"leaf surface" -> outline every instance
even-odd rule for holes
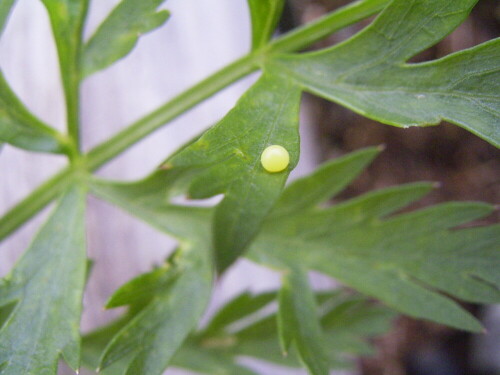
[[[80,66],[79,61],[81,45],[81,37],[83,25],[86,16],[88,5],[88,0],[42,0],[48,12],[59,56],[64,85],[71,83],[71,79],[74,79],[70,75],[74,73],[74,69]]]
[[[265,264],[284,269],[299,265],[325,273],[362,292],[380,299],[390,306],[408,315],[431,320],[465,330],[480,331],[482,327],[475,319],[448,298],[438,293],[438,290],[468,301],[490,303],[498,302],[500,298],[500,280],[496,271],[500,265],[499,226],[480,227],[456,230],[455,227],[490,214],[493,208],[485,204],[464,202],[443,204],[398,216],[393,213],[428,193],[432,186],[425,183],[415,183],[373,192],[327,208],[305,209],[272,221],[272,214],[252,247],[250,257]],[[313,174],[301,182],[305,196],[315,189],[315,181],[325,181],[320,174]],[[342,180],[342,172],[337,178]]]
[[[416,0],[408,1],[396,0],[391,2],[373,24],[349,40],[329,49],[313,53],[286,55],[271,52],[264,62],[264,74],[219,123],[168,159],[164,166],[172,176],[182,174],[187,177],[183,182],[191,198],[202,199],[221,194],[225,196],[215,210],[213,226],[213,248],[217,270],[222,272],[247,250],[248,246],[263,225],[263,221],[275,204],[282,206],[273,213],[277,217],[299,208],[301,204],[307,204],[308,197],[302,195],[300,187],[285,194],[284,203],[277,202],[289,172],[295,166],[298,156],[297,118],[300,94],[303,89],[328,97],[331,93],[352,97],[352,87],[374,86],[373,105],[362,112],[369,117],[384,112],[388,105],[398,114],[411,112],[406,123],[380,117],[380,121],[404,126],[437,123],[443,116],[434,112],[438,105],[457,118],[457,122],[494,143],[497,136],[499,119],[495,111],[480,114],[484,106],[469,107],[460,101],[462,91],[476,96],[489,104],[497,102],[496,77],[499,59],[490,58],[497,55],[498,41],[493,41],[434,62],[419,64],[404,64],[407,59],[440,40],[464,19],[474,4],[475,0],[444,1]],[[258,161],[262,152],[270,144],[279,144],[287,148],[292,157],[289,168],[283,172],[272,174],[265,171]],[[415,91],[412,103],[402,103],[407,96],[396,90],[387,101],[385,87],[410,85],[419,89],[425,86],[442,84],[443,91],[436,97]],[[328,191],[314,193],[321,199]],[[435,119],[431,121],[420,121],[423,117]],[[470,81],[467,74],[464,69],[470,69]],[[474,68],[483,64],[481,72]],[[348,101],[339,101],[349,106]]]
[[[141,275],[128,282],[115,291],[106,304],[106,308],[111,308],[129,305],[133,307],[141,307],[147,304],[157,295],[166,292],[175,282],[179,276],[177,268],[166,262],[162,266],[155,269],[150,272]]]
[[[99,27],[84,47],[82,74],[85,77],[90,75],[111,65],[118,60],[126,56],[135,46],[140,36],[157,28],[163,25],[169,17],[169,12],[165,10],[157,11],[157,9],[165,0],[123,0],[116,6],[110,14]]]
[[[383,149],[380,147],[370,147],[332,160],[317,168],[310,177],[298,179],[292,182],[284,191],[272,212],[273,219],[281,216],[285,216],[313,208],[318,204],[323,202],[332,196],[344,189],[353,179],[363,171],[366,167],[378,154]]]
[[[129,289],[125,293],[131,296],[130,305],[141,309],[113,338],[106,348],[101,360],[101,368],[104,368],[127,356],[127,366],[124,374],[161,374],[167,367],[172,357],[199,320],[208,302],[211,286],[211,267],[208,257],[208,251],[200,246],[185,248],[175,255],[177,259],[174,264],[178,276],[174,281],[167,277],[168,284],[165,285],[164,275],[158,278],[157,271],[167,273],[172,272],[169,266],[152,272],[157,274],[145,281],[143,276],[126,285],[117,292],[123,304],[123,288]],[[137,294],[143,292],[145,287],[154,288],[149,301],[141,303],[137,302]]]
[[[265,46],[275,30],[283,10],[284,4],[284,0],[247,0],[250,12],[252,28],[252,50],[256,50],[260,47]]]
[[[224,331],[225,328],[230,324],[238,321],[260,310],[272,301],[276,299],[276,293],[274,292],[263,293],[258,295],[253,295],[247,291],[245,291],[230,301],[220,309],[203,331],[203,335],[207,336],[216,334]]]
[[[11,89],[0,70],[0,141],[8,143],[14,146],[33,151],[58,153],[65,152],[67,146],[66,142],[58,132],[52,128],[46,125],[33,115],[22,103]]]
[[[258,375],[258,373],[237,363],[233,358],[217,351],[206,350],[189,342],[181,348],[174,358],[172,364],[177,367],[193,371],[200,374],[213,375],[227,374],[250,375]]]
[[[180,239],[181,245],[168,264],[139,277],[126,284],[116,292],[109,302],[107,306],[129,305],[132,311],[138,311],[116,334],[107,346],[101,360],[101,368],[104,374],[113,374],[160,374],[168,365],[172,357],[198,322],[208,302],[212,285],[212,269],[209,222],[212,216],[211,210],[193,207],[183,207],[171,205],[167,200],[170,181],[170,173],[160,171],[146,179],[135,183],[122,184],[95,180],[92,184],[92,193],[123,208],[157,228]]]
[[[91,180],[90,189],[92,194],[119,207],[161,231],[166,233],[182,241],[197,241],[210,246],[210,223],[213,213],[212,209],[190,206],[181,206],[170,203],[170,198],[179,187],[181,192],[185,189],[177,186],[183,175],[182,170],[178,174],[171,171],[158,170],[143,180],[129,183],[114,182],[95,179]]]
[[[367,303],[366,299],[358,296],[353,297],[337,291],[329,294],[329,298],[321,303],[317,311],[318,315],[313,315],[312,319],[320,320],[321,326],[313,329],[317,335],[323,339],[321,353],[327,358],[321,358],[321,366],[328,368],[346,368],[352,366],[350,358],[356,354],[371,354],[371,346],[366,342],[367,338],[386,332],[389,328],[390,322],[396,315],[384,307]],[[248,318],[254,315],[253,311],[249,311],[248,317],[240,319],[242,323],[250,320],[249,324],[243,324],[235,330],[230,324],[225,328],[226,336],[219,334],[210,339],[206,337],[203,330],[200,334],[201,338],[199,350],[211,351],[219,356],[232,355],[234,359],[242,355],[256,358],[273,363],[290,367],[299,367],[304,361],[299,359],[304,353],[307,348],[303,348],[303,354],[297,352],[294,345],[285,357],[277,337],[280,331],[278,314],[274,312],[259,315],[252,319]],[[299,292],[292,296],[293,291],[288,290],[289,297],[298,301],[302,297]],[[302,324],[311,325],[305,320],[306,316],[312,317],[308,313],[301,316]],[[297,336],[299,328],[290,326],[291,334]],[[318,302],[323,294],[318,293],[315,296]],[[313,371],[319,363],[311,363]],[[283,299],[283,288],[287,288],[286,283],[280,292]],[[281,310],[279,314],[291,312]],[[308,335],[313,331],[302,331]],[[293,306],[293,313],[298,310]],[[283,308],[292,306],[281,305]],[[318,330],[324,332],[318,335]],[[259,298],[259,294],[253,298]]]
[[[174,356],[170,365],[205,374],[215,375],[226,374],[254,374],[251,370],[236,364],[240,356],[248,356],[281,365],[297,368],[300,364],[294,351],[290,352],[288,356],[283,356],[276,336],[278,332],[276,311],[268,311],[271,303],[276,302],[277,292],[273,291],[254,295],[245,292],[231,300],[218,311],[205,329],[192,334]],[[364,297],[352,296],[336,291],[316,295],[320,309],[321,324],[325,333],[326,345],[329,355],[329,363],[332,368],[344,368],[349,366],[351,354],[372,354],[372,349],[365,339],[385,332],[389,329],[389,325],[395,314],[384,307],[368,303]],[[130,316],[125,317],[84,337],[83,344],[83,363],[91,368],[97,366],[99,356],[109,341],[129,320]],[[103,375],[122,375],[124,366],[112,366],[101,371]],[[234,321],[236,314],[240,318]],[[224,322],[223,316],[229,318]]]
[[[78,137],[79,105],[79,88],[81,68],[82,36],[83,27],[87,12],[89,0],[41,0],[47,10],[50,20],[53,34],[58,53],[59,62],[63,88],[64,90],[67,113],[66,114],[69,133],[73,137],[75,142]]]
[[[290,172],[297,163],[299,152],[298,117],[300,90],[286,81],[265,75],[238,101],[234,108],[216,125],[210,129],[197,140],[176,154],[167,161],[168,168],[189,170],[197,172],[189,187],[189,195],[197,200],[224,193],[224,198],[215,211],[213,233],[213,245],[217,269],[221,273],[243,253],[259,229],[263,220],[278,199]],[[265,148],[273,144],[280,145],[287,149],[290,155],[290,165],[283,172],[269,173],[260,164],[260,157]]]
[[[298,355],[309,371],[313,375],[329,375],[330,365],[322,330],[313,293],[308,281],[306,272],[296,267],[286,272],[282,279],[282,286],[279,295],[278,329],[282,351],[286,354],[292,342],[297,349]]]
[[[98,329],[82,337],[82,366],[90,370],[95,371],[99,366],[102,355],[106,347],[114,336],[131,320],[132,314],[124,314],[126,315],[109,324]],[[100,375],[123,375],[126,371],[126,363],[118,362],[104,369],[99,372]]]
[[[415,64],[407,63],[408,59],[439,41],[459,25],[466,17],[477,0],[396,0],[391,3],[370,26],[345,42],[330,48],[316,52],[281,56],[271,60],[267,68],[273,73],[289,77],[306,90],[343,105],[362,115],[387,124],[404,127],[415,126],[435,125],[445,120],[465,128],[496,146],[500,147],[500,39],[496,39],[467,50],[457,52],[438,60]]]
[[[56,209],[35,238],[31,246],[18,262],[11,273],[0,282],[0,306],[8,307],[9,312],[0,330],[0,363],[4,366],[0,371],[1,375],[36,374],[56,374],[58,360],[61,355],[73,370],[78,369],[80,358],[80,344],[79,327],[86,268],[84,220],[85,191],[80,187],[72,187],[61,199]]]
[[[4,29],[11,11],[15,2],[15,0],[3,0],[0,4],[0,37],[2,34]]]
[[[220,355],[220,353],[212,353],[202,350],[188,339],[174,356],[171,363],[172,367],[179,367],[200,373],[212,375],[229,374],[254,375],[255,373],[234,363],[232,358]],[[129,315],[111,324],[93,332],[83,338],[82,359],[83,365],[90,369],[94,369],[98,366],[100,357],[106,346],[112,338],[124,325],[130,319]],[[125,373],[126,369],[126,362],[122,361],[114,364],[102,370],[99,374],[106,375],[121,375]]]
[[[351,366],[349,357],[355,354],[371,354],[370,345],[366,342],[367,338],[386,332],[392,319],[396,316],[386,308],[368,303],[365,298],[357,296],[348,296],[341,292],[327,293],[329,297],[319,305],[320,309],[312,318],[322,325],[314,330],[322,329],[324,338],[322,351],[327,356],[323,360],[323,365],[329,368],[345,368]],[[228,322],[223,330],[217,332],[204,330],[194,335],[189,341],[188,354],[195,350],[229,361],[237,361],[238,357],[245,356],[289,367],[300,367],[299,355],[293,346],[286,356],[283,355],[277,336],[279,332],[279,318],[275,310],[268,311],[272,305],[264,305],[262,309],[256,313],[254,308],[243,302],[248,308],[247,314],[242,316],[238,322]],[[261,301],[269,296],[269,293],[250,296],[256,301]],[[236,304],[242,298],[238,297],[228,303],[227,306]],[[185,367],[180,359],[173,360],[180,367]],[[179,353],[179,357],[185,358],[183,346]],[[317,293],[314,297],[319,300],[323,294]],[[298,301],[302,296],[293,296]],[[228,308],[224,306],[220,311],[224,311]],[[297,327],[288,327],[295,331]],[[304,320],[303,323],[310,324]]]

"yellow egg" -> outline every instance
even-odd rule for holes
[[[282,171],[286,169],[289,163],[289,154],[287,150],[283,147],[279,145],[271,145],[264,150],[261,155],[261,163],[264,169],[269,172],[273,173]]]

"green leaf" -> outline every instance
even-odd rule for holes
[[[200,374],[217,375],[256,375],[257,373],[247,368],[241,366],[236,363],[233,358],[222,353],[215,351],[208,350],[195,344],[189,342],[181,348],[172,361],[173,366],[193,371]]]
[[[217,332],[221,332],[230,324],[242,319],[246,316],[258,311],[268,304],[276,298],[276,293],[274,292],[263,293],[258,295],[253,295],[247,291],[245,291],[226,304],[223,308],[222,307],[211,320],[207,327],[203,331],[203,335],[207,336],[216,334]]]
[[[128,312],[123,316],[107,325],[100,328],[82,337],[82,366],[94,371],[98,368],[102,354],[110,341],[130,320],[134,316],[134,312]],[[123,361],[114,364],[101,371],[99,375],[123,375],[126,371],[126,363]]]
[[[366,167],[378,154],[382,148],[380,147],[371,147],[363,150],[351,153],[343,157],[335,159],[323,165],[315,170],[312,175],[306,178],[298,179],[290,184],[283,193],[272,212],[273,217],[284,216],[305,210],[314,208],[317,204],[322,202],[344,189],[357,175],[363,171]]]
[[[106,308],[111,308],[128,305],[135,306],[143,306],[150,302],[156,295],[166,291],[176,280],[179,275],[176,269],[172,270],[170,263],[164,263],[162,266],[148,273],[143,274],[125,284],[115,292],[106,304]]]
[[[89,0],[42,0],[48,12],[58,53],[63,88],[65,94],[66,112],[68,132],[75,146],[78,146],[79,132],[79,100],[80,66],[82,43],[82,33],[88,7]]]
[[[0,4],[0,37],[2,34],[4,29],[11,11],[16,0],[3,0]]]
[[[267,310],[271,297],[277,297],[275,291],[254,295],[245,292],[231,300],[219,310],[205,328],[193,334],[187,339],[171,361],[171,365],[205,374],[219,375],[224,374],[253,374],[253,372],[237,364],[238,358],[242,356],[251,357],[281,365],[296,367],[300,365],[295,352],[291,351],[287,357],[283,357],[276,336],[278,332],[276,314],[272,311],[265,312],[261,309]],[[336,291],[315,295],[320,302],[321,324],[325,333],[325,349],[329,354],[329,363],[332,368],[347,368],[353,354],[372,355],[372,351],[365,339],[386,332],[395,314],[384,307],[370,303],[365,298]],[[129,322],[133,315],[129,313],[115,322],[84,337],[83,342],[83,364],[91,369],[97,367],[99,357],[110,340]],[[126,368],[126,360],[103,370],[102,375],[122,375]],[[217,325],[219,329],[208,329]],[[223,322],[224,315],[228,319]]]
[[[7,320],[8,318],[11,314],[13,310],[16,305],[16,302],[11,302],[9,305],[9,303],[0,307],[0,328],[2,327]]]
[[[145,179],[134,183],[116,183],[94,180],[91,185],[92,193],[121,207],[152,225],[173,235],[183,241],[201,231],[209,238],[210,234],[210,224],[213,208],[183,207],[175,206],[168,203],[170,197],[185,190],[191,176],[186,179],[186,171],[178,168],[157,171]],[[197,350],[201,352],[200,356],[207,356],[218,359],[219,366],[232,361],[236,355],[253,355],[266,360],[294,366],[298,365],[292,352],[288,358],[282,358],[275,336],[277,332],[275,317],[254,324],[235,333],[227,331],[233,329],[233,322],[236,326],[270,302],[273,293],[255,296],[243,293],[228,304],[217,313],[207,327],[198,334],[199,343],[194,346],[188,343],[190,354],[185,355],[182,360],[176,360],[177,354],[171,364],[179,365]],[[318,189],[319,184],[300,180],[288,187],[292,192],[300,189],[306,198],[300,201],[295,210],[286,210],[286,202],[295,203],[294,194],[284,193],[283,202],[275,208],[290,213],[310,208],[332,193],[339,191],[360,172],[363,167],[378,153],[378,148],[370,148],[337,160],[320,169],[315,175],[325,186]],[[363,353],[367,352],[367,346],[360,338],[364,334],[356,335],[345,334],[346,340],[330,340],[334,352],[339,351],[335,348],[343,348],[342,353],[356,350]],[[345,361],[336,354],[331,366],[345,365]],[[405,200],[400,197],[394,205],[404,205]],[[422,188],[426,193],[430,187],[426,183]],[[209,351],[216,351],[213,355]]]
[[[205,133],[196,141],[176,154],[168,160],[166,166],[173,169],[179,168],[198,172],[192,181],[189,190],[189,195],[196,199],[206,198],[218,194],[224,194],[224,198],[215,210],[214,225],[214,245],[216,266],[219,272],[223,271],[235,261],[245,250],[260,228],[262,221],[278,199],[289,174],[296,164],[299,154],[298,115],[300,95],[299,89],[285,80],[272,77],[265,74],[239,101],[236,105],[220,122]],[[260,157],[265,148],[274,144],[281,145],[289,151],[291,161],[289,167],[278,173],[269,173],[260,165]]]
[[[165,0],[122,0],[114,9],[86,44],[84,49],[83,58],[82,76],[86,77],[109,66],[118,60],[126,56],[135,46],[140,36],[157,28],[163,25],[169,17],[169,12],[165,10],[157,11],[157,9]]]
[[[79,61],[81,45],[81,37],[83,25],[85,19],[88,6],[88,0],[42,0],[48,12],[51,23],[60,61],[63,81],[64,86],[74,83],[75,77],[71,76],[75,73],[75,69],[79,67]]]
[[[329,294],[329,298],[321,303],[320,310],[321,314],[312,318],[317,320],[321,315],[321,325],[324,332],[322,352],[327,354],[327,368],[343,368],[348,367],[353,354],[371,354],[370,347],[365,340],[369,337],[385,332],[389,329],[389,323],[394,317],[394,313],[381,306],[370,304],[363,298],[356,296],[348,296],[337,291]],[[226,325],[223,331],[213,331],[212,336],[207,335],[207,330],[203,330],[192,337],[189,343],[189,353],[193,352],[196,347],[198,351],[226,360],[228,356],[235,362],[239,356],[252,357],[277,364],[292,367],[299,367],[300,363],[296,351],[292,349],[287,356],[283,356],[279,343],[276,337],[278,333],[277,316],[276,312],[269,312],[267,307],[256,314],[255,309],[248,304],[247,314],[241,317],[239,321]],[[241,297],[239,296],[220,309],[220,313],[226,311],[228,306],[234,306]],[[291,310],[282,305],[283,310],[280,314],[287,314],[297,309]],[[264,295],[267,299],[268,293],[261,295],[251,296],[256,300],[260,300]],[[302,296],[292,296],[287,292],[291,298],[298,302]],[[183,346],[178,354],[181,355],[185,349]],[[325,293],[320,293],[316,297],[322,297]],[[297,326],[288,328],[293,331]],[[282,290],[280,298],[284,298]],[[311,324],[304,320],[303,324]],[[181,363],[173,361],[181,367]],[[306,330],[307,334],[312,333]]]
[[[366,342],[366,338],[375,336],[386,333],[390,330],[392,321],[397,316],[394,312],[382,306],[373,303],[369,303],[366,299],[356,295],[336,294],[319,307],[322,312],[321,322],[327,338],[328,342],[327,346],[331,348],[335,353],[337,361],[341,364],[348,359],[345,353],[368,356],[374,354],[373,348]]]
[[[220,353],[214,353],[204,350],[188,339],[175,355],[171,362],[172,367],[179,367],[205,374],[217,375],[226,374],[251,375],[255,373],[234,363],[232,357],[225,356]],[[84,337],[82,344],[82,362],[84,366],[90,369],[94,369],[98,367],[100,357],[105,348],[110,341],[123,327],[126,323],[130,321],[131,314],[127,314],[122,318],[117,320],[109,325],[95,331]],[[114,364],[102,370],[99,374],[106,375],[123,375],[126,371],[126,361],[121,361]]]
[[[387,124],[404,127],[415,126],[435,125],[445,119],[474,133],[496,146],[500,147],[500,133],[498,125],[500,121],[500,39],[496,39],[467,50],[455,53],[435,61],[415,64],[405,63],[408,59],[437,42],[458,26],[466,17],[477,0],[396,0],[391,3],[369,27],[347,41],[325,50],[299,55],[284,55],[271,59],[267,67],[272,73],[289,77],[306,90],[343,105],[362,115]]]
[[[44,152],[61,153],[67,151],[67,141],[54,129],[46,125],[33,115],[21,102],[9,86],[0,69],[0,141],[2,141],[27,150]]]
[[[128,304],[135,310],[140,309],[113,338],[107,347],[100,362],[105,374],[108,366],[115,364],[118,374],[160,374],[166,368],[174,354],[190,332],[194,329],[208,302],[212,281],[212,263],[210,257],[210,234],[209,225],[212,215],[211,210],[193,207],[182,207],[169,204],[167,198],[177,179],[171,177],[174,172],[159,171],[141,182],[123,184],[96,180],[91,182],[91,189],[94,194],[123,208],[157,228],[178,238],[181,242],[180,248],[171,259],[171,265],[161,267],[128,283],[117,291],[107,305],[112,306]]]
[[[78,369],[80,360],[80,348],[79,325],[86,272],[85,239],[84,222],[85,190],[75,185],[63,196],[54,212],[35,238],[31,246],[15,266],[13,270],[0,284],[0,306],[7,307],[11,311],[0,330],[0,364],[3,364],[2,375],[35,374],[56,374],[58,360],[61,355],[74,370]]]
[[[366,354],[371,354],[371,348],[366,341],[367,338],[386,332],[390,326],[390,321],[394,318],[395,314],[386,308],[368,303],[365,298],[361,298],[357,296],[347,296],[337,291],[330,294],[330,299],[320,305],[321,325],[323,332],[323,345],[322,352],[327,354],[329,368],[346,368],[352,366],[351,361],[353,355]],[[283,356],[276,338],[278,331],[276,314],[271,314],[246,326],[242,329],[234,333],[234,347],[226,349],[222,346],[219,351],[227,350],[235,356],[242,355],[253,357],[285,366],[296,367],[300,366],[298,355],[295,350],[291,350],[287,356]],[[317,299],[323,294],[316,294]]]
[[[130,183],[118,183],[94,179],[90,181],[90,190],[96,196],[120,207],[131,214],[141,219],[150,225],[172,236],[181,241],[197,241],[210,247],[210,222],[213,215],[213,209],[181,206],[170,204],[169,199],[178,189],[183,190],[178,185],[183,176],[183,171],[169,171],[159,170],[142,180]]]
[[[107,346],[101,359],[100,367],[104,368],[127,357],[126,371],[122,374],[161,374],[167,367],[172,357],[190,332],[194,329],[208,302],[212,280],[211,265],[208,256],[208,249],[204,248],[202,244],[192,244],[181,249],[175,254],[172,265],[178,276],[173,279],[167,274],[173,271],[168,266],[156,270],[149,274],[141,276],[122,287],[112,299],[119,299],[121,304],[126,303],[124,295],[130,296],[130,305],[141,309],[114,337]],[[143,293],[146,288],[151,289],[145,293],[150,297],[149,301],[138,300],[136,294]]]
[[[286,270],[297,265],[325,273],[362,292],[380,299],[390,306],[408,315],[431,320],[458,328],[474,331],[481,331],[480,323],[448,298],[438,293],[438,290],[468,301],[488,303],[494,303],[500,300],[500,279],[496,271],[500,265],[499,226],[480,227],[456,230],[455,227],[490,214],[493,208],[485,204],[467,202],[443,204],[406,214],[387,216],[425,195],[433,186],[429,184],[419,183],[381,190],[323,209],[295,211],[293,215],[284,216],[276,220],[269,219],[252,247],[251,257],[263,263]],[[319,183],[321,174],[312,174],[303,185],[314,189],[315,182]],[[345,172],[339,172],[338,179],[342,179]]]
[[[252,28],[252,50],[255,50],[266,45],[276,28],[283,10],[284,4],[284,0],[247,0],[250,12]]]
[[[294,268],[285,273],[282,279],[282,287],[280,291],[279,298],[278,329],[282,351],[286,354],[291,344],[294,343],[297,349],[299,357],[308,369],[310,374],[317,375],[328,375],[330,366],[322,329],[320,323],[313,292],[310,287],[307,277],[307,273],[298,268]]]

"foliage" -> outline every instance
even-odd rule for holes
[[[288,366],[304,366],[312,374],[327,374],[331,368],[347,366],[347,356],[370,353],[366,338],[386,331],[395,311],[470,331],[482,331],[480,323],[450,298],[491,304],[500,301],[499,225],[457,228],[489,214],[493,208],[482,203],[447,203],[411,212],[397,212],[432,190],[432,183],[417,183],[383,189],[328,207],[323,204],[347,186],[381,150],[371,147],[326,163],[310,175],[284,186],[299,157],[298,115],[302,91],[311,92],[386,124],[405,127],[435,125],[443,119],[461,126],[496,146],[500,145],[500,39],[496,39],[435,61],[413,64],[407,60],[442,39],[466,18],[476,0],[359,0],[289,34],[270,40],[283,9],[283,1],[248,0],[252,29],[252,46],[249,54],[206,79],[84,155],[80,151],[79,86],[82,79],[114,63],[131,52],[141,35],[166,23],[169,11],[157,9],[164,1],[121,0],[87,42],[81,38],[89,1],[42,0],[50,19],[58,52],[67,112],[67,134],[60,133],[31,114],[0,73],[0,141],[31,151],[67,154],[71,164],[41,186],[0,219],[0,240],[7,236],[55,198],[60,203],[10,274],[0,282],[0,374],[55,374],[60,356],[75,370],[80,367],[80,356],[86,366],[98,367],[103,374],[159,374],[171,364],[207,374],[253,374],[238,361],[244,355]],[[178,249],[160,266],[124,284],[110,299],[106,308],[128,307],[121,319],[83,338],[83,349],[80,342],[79,323],[86,270],[84,231],[85,199],[88,188],[92,194],[118,206],[178,240]],[[222,120],[171,155],[145,179],[129,183],[98,180],[92,172],[158,128],[241,77],[259,69],[263,74]],[[281,289],[258,295],[243,293],[227,303],[203,328],[196,327],[207,305],[214,280],[242,256],[281,273]],[[301,53],[295,52],[339,29],[382,11],[369,26],[345,42],[320,51]],[[274,143],[287,148],[291,165],[283,172],[267,173],[260,164],[261,151]],[[321,272],[366,295],[312,291],[307,275],[311,269]],[[175,205],[170,199],[181,194],[199,200],[223,193],[223,200],[213,208]],[[0,3],[0,34],[16,1],[11,0]],[[370,296],[384,303],[387,308],[367,300]]]
[[[82,185],[72,187],[61,199],[56,209],[34,240],[32,245],[18,262],[10,274],[0,283],[0,305],[2,310],[6,308],[10,310],[0,332],[0,364],[6,365],[1,374],[31,374],[56,373],[58,359],[61,354],[72,369],[79,369],[80,359],[80,348],[79,325],[86,268],[84,221],[85,199],[86,193]],[[66,226],[73,229],[69,232],[65,231]]]
[[[134,47],[140,35],[157,28],[165,23],[169,16],[169,12],[165,10],[156,12],[156,9],[164,0],[153,0],[139,2],[135,0],[125,0],[118,4],[108,17],[99,27],[94,34],[84,46],[83,61],[82,61],[84,77],[107,67],[128,54]]]
[[[278,324],[274,307],[278,293],[274,291],[255,295],[245,291],[222,306],[205,326],[192,334],[172,359],[171,365],[205,374],[255,374],[251,370],[238,364],[238,356],[247,356],[278,365],[293,367],[298,367],[300,362],[295,352],[291,351],[284,357],[277,342]],[[371,354],[373,349],[364,339],[385,332],[396,314],[388,309],[370,302],[362,297],[342,292],[317,293],[314,297],[318,305],[318,318],[326,338],[323,350],[328,353],[331,367],[348,368],[352,365],[348,356],[363,354]],[[99,363],[99,357],[108,342],[127,321],[130,315],[84,337],[83,342],[83,364],[94,369]],[[125,365],[117,363],[102,372],[106,375],[116,375],[123,374]]]

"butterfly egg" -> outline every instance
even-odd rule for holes
[[[271,145],[264,150],[261,155],[261,163],[264,169],[269,172],[273,173],[282,171],[286,169],[289,164],[290,159],[288,151],[283,147],[279,145]]]

